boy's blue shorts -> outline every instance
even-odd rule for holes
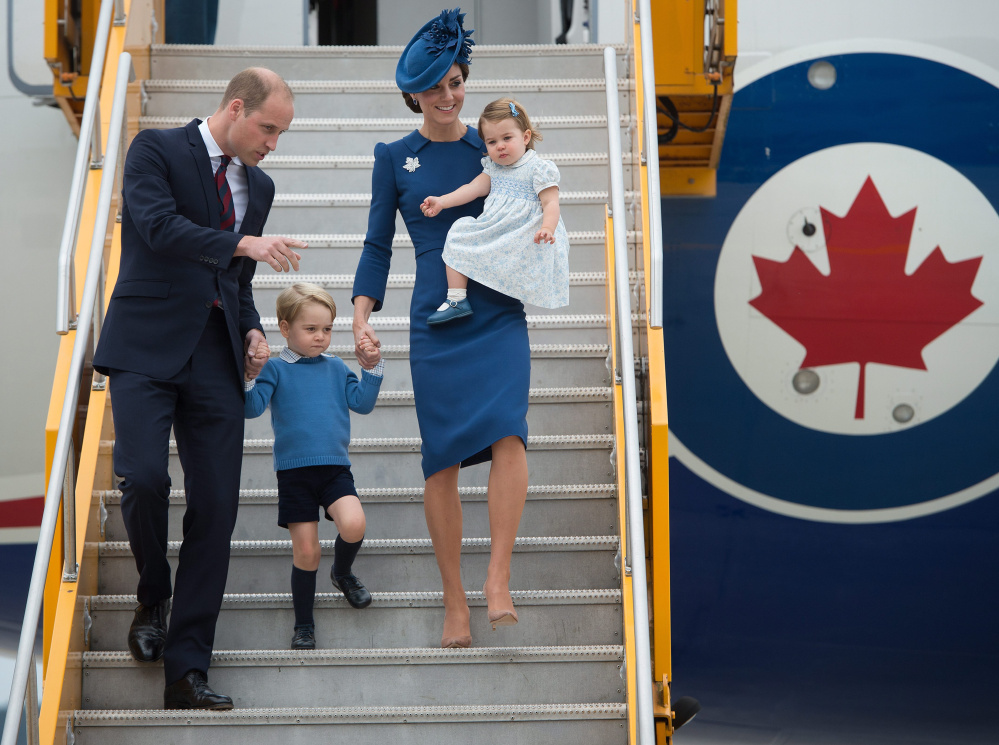
[[[346,495],[356,495],[356,488],[349,466],[327,465],[319,465],[277,471],[278,489],[278,525],[286,529],[290,523],[303,522],[318,522],[318,511],[320,507],[327,520],[332,520],[326,510],[339,498]]]

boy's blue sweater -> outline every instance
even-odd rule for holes
[[[317,465],[350,465],[348,454],[350,431],[349,409],[362,414],[368,414],[374,407],[383,378],[362,370],[361,380],[339,358],[323,354],[315,358],[301,357],[292,363],[283,353],[281,357],[268,361],[252,387],[245,391],[245,417],[258,418],[270,404],[274,436],[274,469],[281,470]]]

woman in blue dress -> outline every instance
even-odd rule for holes
[[[447,291],[446,269],[441,257],[448,229],[459,217],[480,215],[483,199],[448,210],[433,219],[423,216],[420,206],[426,196],[450,192],[480,174],[485,147],[475,132],[459,121],[472,41],[462,25],[464,14],[447,10],[421,28],[406,47],[397,66],[396,81],[409,108],[423,116],[422,127],[396,142],[376,145],[368,229],[353,288],[355,353],[362,364],[369,362],[364,349],[367,340],[380,344],[368,316],[381,308],[387,282],[397,210],[404,219],[416,253],[416,279],[410,309],[410,356],[416,407],[422,441],[425,516],[442,579],[445,614],[441,647],[470,647],[469,611],[460,573],[462,510],[458,490],[458,468],[491,460],[488,488],[491,552],[484,589],[491,626],[516,624],[518,618],[509,591],[510,561],[527,489],[527,413],[530,379],[530,349],[523,303],[470,280],[467,294],[475,309],[474,315],[434,328],[425,322]]]

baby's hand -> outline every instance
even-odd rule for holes
[[[553,244],[555,242],[554,231],[551,231],[544,227],[536,232],[534,239],[534,243],[538,244],[542,242]]]
[[[440,213],[444,207],[441,198],[434,196],[428,196],[421,204],[421,210],[426,217],[433,217]]]

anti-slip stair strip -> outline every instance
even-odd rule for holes
[[[606,357],[609,353],[609,345],[605,344],[531,344],[530,349],[532,359],[571,358],[589,358]],[[408,359],[410,350],[409,345],[383,345],[380,349],[382,356],[387,358]],[[327,351],[341,357],[353,355],[354,345],[334,345],[330,346]],[[284,345],[270,345],[271,357],[277,357],[284,348]]]
[[[288,132],[314,131],[325,132],[348,131],[373,132],[386,132],[393,131],[408,132],[419,128],[423,120],[415,117],[399,118],[390,117],[346,118],[316,117],[309,118],[294,118]],[[539,129],[572,128],[606,129],[607,120],[605,115],[571,115],[549,116],[539,115],[533,119]],[[185,125],[194,118],[203,114],[196,111],[188,116],[142,116],[139,120],[139,128],[171,128]],[[629,128],[634,122],[630,115],[621,115],[620,127]],[[461,118],[461,122],[474,129],[477,125],[477,117]]]
[[[383,723],[410,724],[441,722],[514,722],[523,721],[624,719],[628,716],[626,704],[598,703],[541,704],[385,707],[267,708],[240,708],[229,711],[101,710],[78,710],[74,712],[74,725],[83,727],[107,724],[142,727],[175,725],[184,726],[288,725],[293,724],[310,725]]]
[[[366,207],[370,205],[371,193],[278,193],[273,200],[273,208],[312,207],[324,208],[333,207]],[[592,204],[605,204],[608,200],[608,193],[604,191],[594,190],[590,191],[562,191],[559,195],[559,202],[562,206]],[[638,192],[625,191],[625,201],[633,201]]]
[[[153,56],[193,57],[197,58],[234,56],[242,58],[251,55],[255,57],[277,56],[310,59],[338,59],[348,56],[354,58],[385,57],[395,62],[406,47],[399,45],[357,46],[343,45],[331,46],[223,45],[153,44],[150,51]],[[476,61],[485,57],[520,57],[533,55],[541,57],[577,56],[584,55],[602,57],[605,46],[611,46],[617,54],[625,54],[628,50],[627,45],[561,44],[508,44],[501,45],[475,44],[474,51]]]
[[[576,329],[605,328],[607,324],[607,316],[603,314],[552,314],[526,315],[526,321],[529,329]],[[369,319],[369,323],[374,329],[404,331],[410,329],[410,316],[381,316],[374,313]],[[339,317],[333,321],[333,332],[346,332],[352,330],[352,317]],[[261,317],[260,321],[264,331],[279,331],[277,317]],[[632,322],[636,323],[644,317],[632,313]]]
[[[571,590],[514,590],[510,593],[515,606],[610,605],[620,605],[622,601],[621,591],[616,589]],[[443,593],[439,591],[418,592],[372,592],[372,609],[379,608],[406,607],[443,608]],[[263,608],[292,609],[292,598],[290,593],[241,593],[227,594],[223,597],[222,610],[253,610]],[[137,603],[136,595],[109,594],[89,596],[91,612],[108,611],[133,612]],[[315,608],[326,608],[349,607],[342,593],[316,592]],[[486,607],[487,603],[482,591],[466,591],[466,599],[469,606]]]
[[[548,92],[552,93],[579,92],[604,92],[606,83],[603,77],[585,78],[470,78],[465,82],[465,88],[469,93],[490,92]],[[295,95],[349,93],[370,95],[399,94],[399,90],[394,80],[362,79],[342,80],[285,80]],[[167,93],[224,93],[229,80],[165,79],[150,79],[143,82],[143,89],[148,94]],[[635,83],[626,77],[617,80],[618,91],[632,91]]]
[[[562,484],[558,485],[533,485],[528,487],[528,501],[571,499],[605,499],[616,495],[616,486],[612,484]],[[366,503],[399,501],[410,502],[422,501],[424,487],[365,487],[358,490],[358,494]],[[270,489],[240,489],[239,496],[240,504],[276,504],[278,491],[275,487]],[[484,486],[461,486],[458,491],[464,501],[485,501],[489,489]],[[94,495],[109,505],[120,504],[121,492],[117,490],[94,491]],[[181,489],[170,489],[169,499],[173,503],[183,504],[185,500],[185,491]]]
[[[356,275],[347,273],[309,274],[298,274],[290,275],[282,273],[256,275],[252,282],[253,288],[258,290],[269,289],[283,289],[301,281],[332,289],[351,289]],[[591,272],[569,272],[569,284],[574,287],[589,286],[602,286],[606,284],[606,272],[589,271]],[[399,288],[412,289],[415,283],[416,274],[411,273],[388,274],[387,288]],[[644,277],[644,272],[630,271],[628,276],[632,283]]]
[[[317,649],[306,652],[282,650],[215,650],[211,659],[211,667],[245,667],[259,664],[270,667],[285,665],[303,666],[340,665],[456,664],[475,663],[615,661],[623,659],[624,649],[619,645],[566,645],[561,646],[511,647],[478,647],[462,649],[442,649],[426,647],[412,648],[350,649]],[[137,663],[127,651],[83,652],[82,659],[84,668],[94,669],[101,668],[144,667],[144,663]]]
[[[529,402],[535,404],[557,402],[561,403],[610,401],[613,397],[613,389],[609,387],[602,387],[533,388],[529,390]],[[377,401],[379,405],[411,405],[415,400],[415,393],[411,390],[397,390],[393,391],[380,391]]]
[[[618,536],[570,536],[566,537],[517,537],[513,549],[517,553],[607,550],[617,550],[619,543]],[[364,545],[366,555],[379,554],[427,555],[434,553],[430,538],[411,539],[366,539]],[[291,553],[292,544],[290,540],[234,540],[229,543],[232,557],[247,556],[287,555]],[[97,544],[100,558],[132,557],[128,541],[110,541]],[[488,553],[491,546],[491,538],[463,538],[461,544],[463,553]],[[180,553],[181,541],[168,541],[167,554],[174,557]],[[327,553],[333,551],[335,540],[320,540],[321,549]]]
[[[262,166],[265,170],[277,168],[332,169],[372,169],[374,162],[374,155],[281,155],[269,154]],[[560,166],[589,165],[606,166],[609,158],[606,152],[579,153],[545,153],[543,157]],[[631,165],[637,162],[636,156],[630,153],[622,155],[622,164]]]
[[[614,435],[606,434],[569,435],[533,435],[528,437],[528,450],[558,450],[595,449],[608,450],[614,446]],[[349,452],[419,452],[422,441],[420,438],[351,438],[349,448]],[[270,453],[273,448],[274,438],[244,439],[244,453]],[[110,455],[113,449],[114,440],[100,440],[99,451],[101,455]],[[176,440],[170,439],[170,453],[176,453]]]
[[[357,249],[363,247],[365,234],[299,234],[289,233],[287,237],[294,238],[306,242],[311,250],[319,248],[346,248]],[[568,231],[568,238],[571,246],[594,245],[604,246],[605,242],[605,231]],[[413,244],[408,234],[398,232],[393,239],[393,248],[411,248]],[[628,231],[627,236],[628,243],[634,243],[641,240],[641,232]]]

